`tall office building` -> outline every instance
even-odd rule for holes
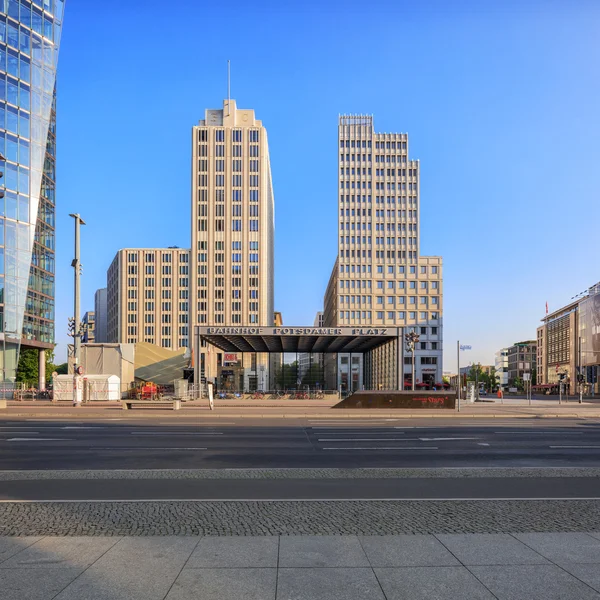
[[[273,324],[274,314],[273,280],[274,204],[267,133],[261,121],[256,119],[253,110],[238,109],[234,100],[225,100],[222,109],[206,109],[205,118],[192,130],[192,233],[190,297],[190,326],[267,326]],[[239,387],[238,379],[231,369],[224,369],[224,358],[219,351],[201,348],[201,372],[225,386],[224,378],[234,377],[233,387]],[[261,386],[253,376],[249,386]],[[257,366],[254,358],[249,367]]]
[[[325,326],[357,326],[369,328],[391,326],[404,328],[405,332],[414,331],[421,337],[416,349],[416,383],[434,384],[442,381],[442,259],[438,256],[420,256],[420,224],[419,161],[409,159],[408,135],[403,133],[375,133],[372,116],[340,116],[338,131],[338,254],[324,300]],[[362,367],[359,357],[338,356],[337,385],[355,389],[361,385]],[[411,356],[404,356],[404,386],[411,384]],[[392,385],[391,373],[373,376],[373,381],[384,387]],[[352,376],[348,372],[348,366],[352,362]]]
[[[189,250],[176,248],[153,248],[133,249],[129,248],[118,251],[107,272],[107,343],[130,343],[147,342],[173,351],[188,347],[189,331],[188,327],[189,309]]]
[[[87,344],[96,342],[96,319],[94,311],[87,311],[82,318],[82,322],[84,329],[82,337],[82,343]]]
[[[64,0],[0,1],[3,10],[0,14],[0,170],[5,175],[0,182],[0,294],[1,376],[3,381],[14,381],[20,347],[40,349],[40,363],[44,362],[44,351],[54,347],[55,220],[56,92],[55,83],[64,5]]]
[[[97,343],[104,343],[108,341],[107,332],[107,288],[100,288],[95,293],[94,301],[95,323],[95,338]]]

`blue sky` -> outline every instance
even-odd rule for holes
[[[490,363],[497,348],[534,336],[547,300],[552,311],[597,280],[600,171],[600,85],[599,2],[592,0],[440,0],[380,2],[245,2],[209,3],[204,1],[106,0],[101,4],[69,0],[66,6],[58,79],[57,359],[65,358],[67,316],[72,315],[72,221],[67,214],[78,211],[88,223],[82,230],[83,310],[93,310],[93,291],[105,285],[107,269],[119,247],[190,246],[190,130],[208,108],[219,108],[226,93],[226,60],[232,61],[232,96],[241,108],[253,108],[268,129],[276,206],[276,305],[287,325],[311,324],[319,309],[337,250],[337,118],[340,113],[373,113],[377,132],[408,132],[410,156],[421,160],[421,252],[444,257],[445,370],[455,369],[456,339],[474,346],[460,361]]]

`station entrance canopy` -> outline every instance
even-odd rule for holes
[[[364,384],[366,389],[401,390],[403,385],[403,368],[404,358],[403,329],[395,327],[306,327],[214,326],[208,327],[196,326],[194,346],[196,350],[195,366],[201,373],[200,364],[201,345],[208,344],[228,354],[243,353],[257,353],[280,354],[291,353],[304,354],[362,354],[364,367]]]
[[[399,328],[322,327],[197,327],[198,335],[208,343],[226,352],[302,353],[364,353],[397,339],[401,332]]]

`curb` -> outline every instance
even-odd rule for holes
[[[407,419],[497,419],[563,419],[567,418],[594,419],[600,418],[600,414],[588,414],[570,413],[558,414],[554,413],[538,414],[509,413],[489,414],[467,414],[454,412],[450,414],[412,413],[398,413],[378,412],[374,414],[357,414],[353,415],[324,413],[297,413],[293,414],[279,413],[222,413],[208,412],[201,414],[180,414],[148,412],[139,409],[135,411],[128,411],[127,417],[123,416],[123,420],[130,418],[166,418],[173,419],[195,417],[202,419],[226,419],[230,418],[253,419],[317,419],[338,421],[343,420],[354,420]],[[115,417],[99,413],[74,412],[61,414],[53,413],[6,413],[6,417],[35,419],[51,417],[57,419],[70,419],[75,417],[79,419],[111,419]],[[118,414],[116,411],[110,415]],[[117,412],[122,416],[121,410]]]

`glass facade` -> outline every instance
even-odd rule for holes
[[[0,200],[0,294],[1,376],[3,381],[14,381],[20,346],[51,348],[54,341],[55,232],[56,75],[64,6],[64,0],[0,0],[0,153],[3,158],[0,169],[4,174],[0,187],[4,195]]]

